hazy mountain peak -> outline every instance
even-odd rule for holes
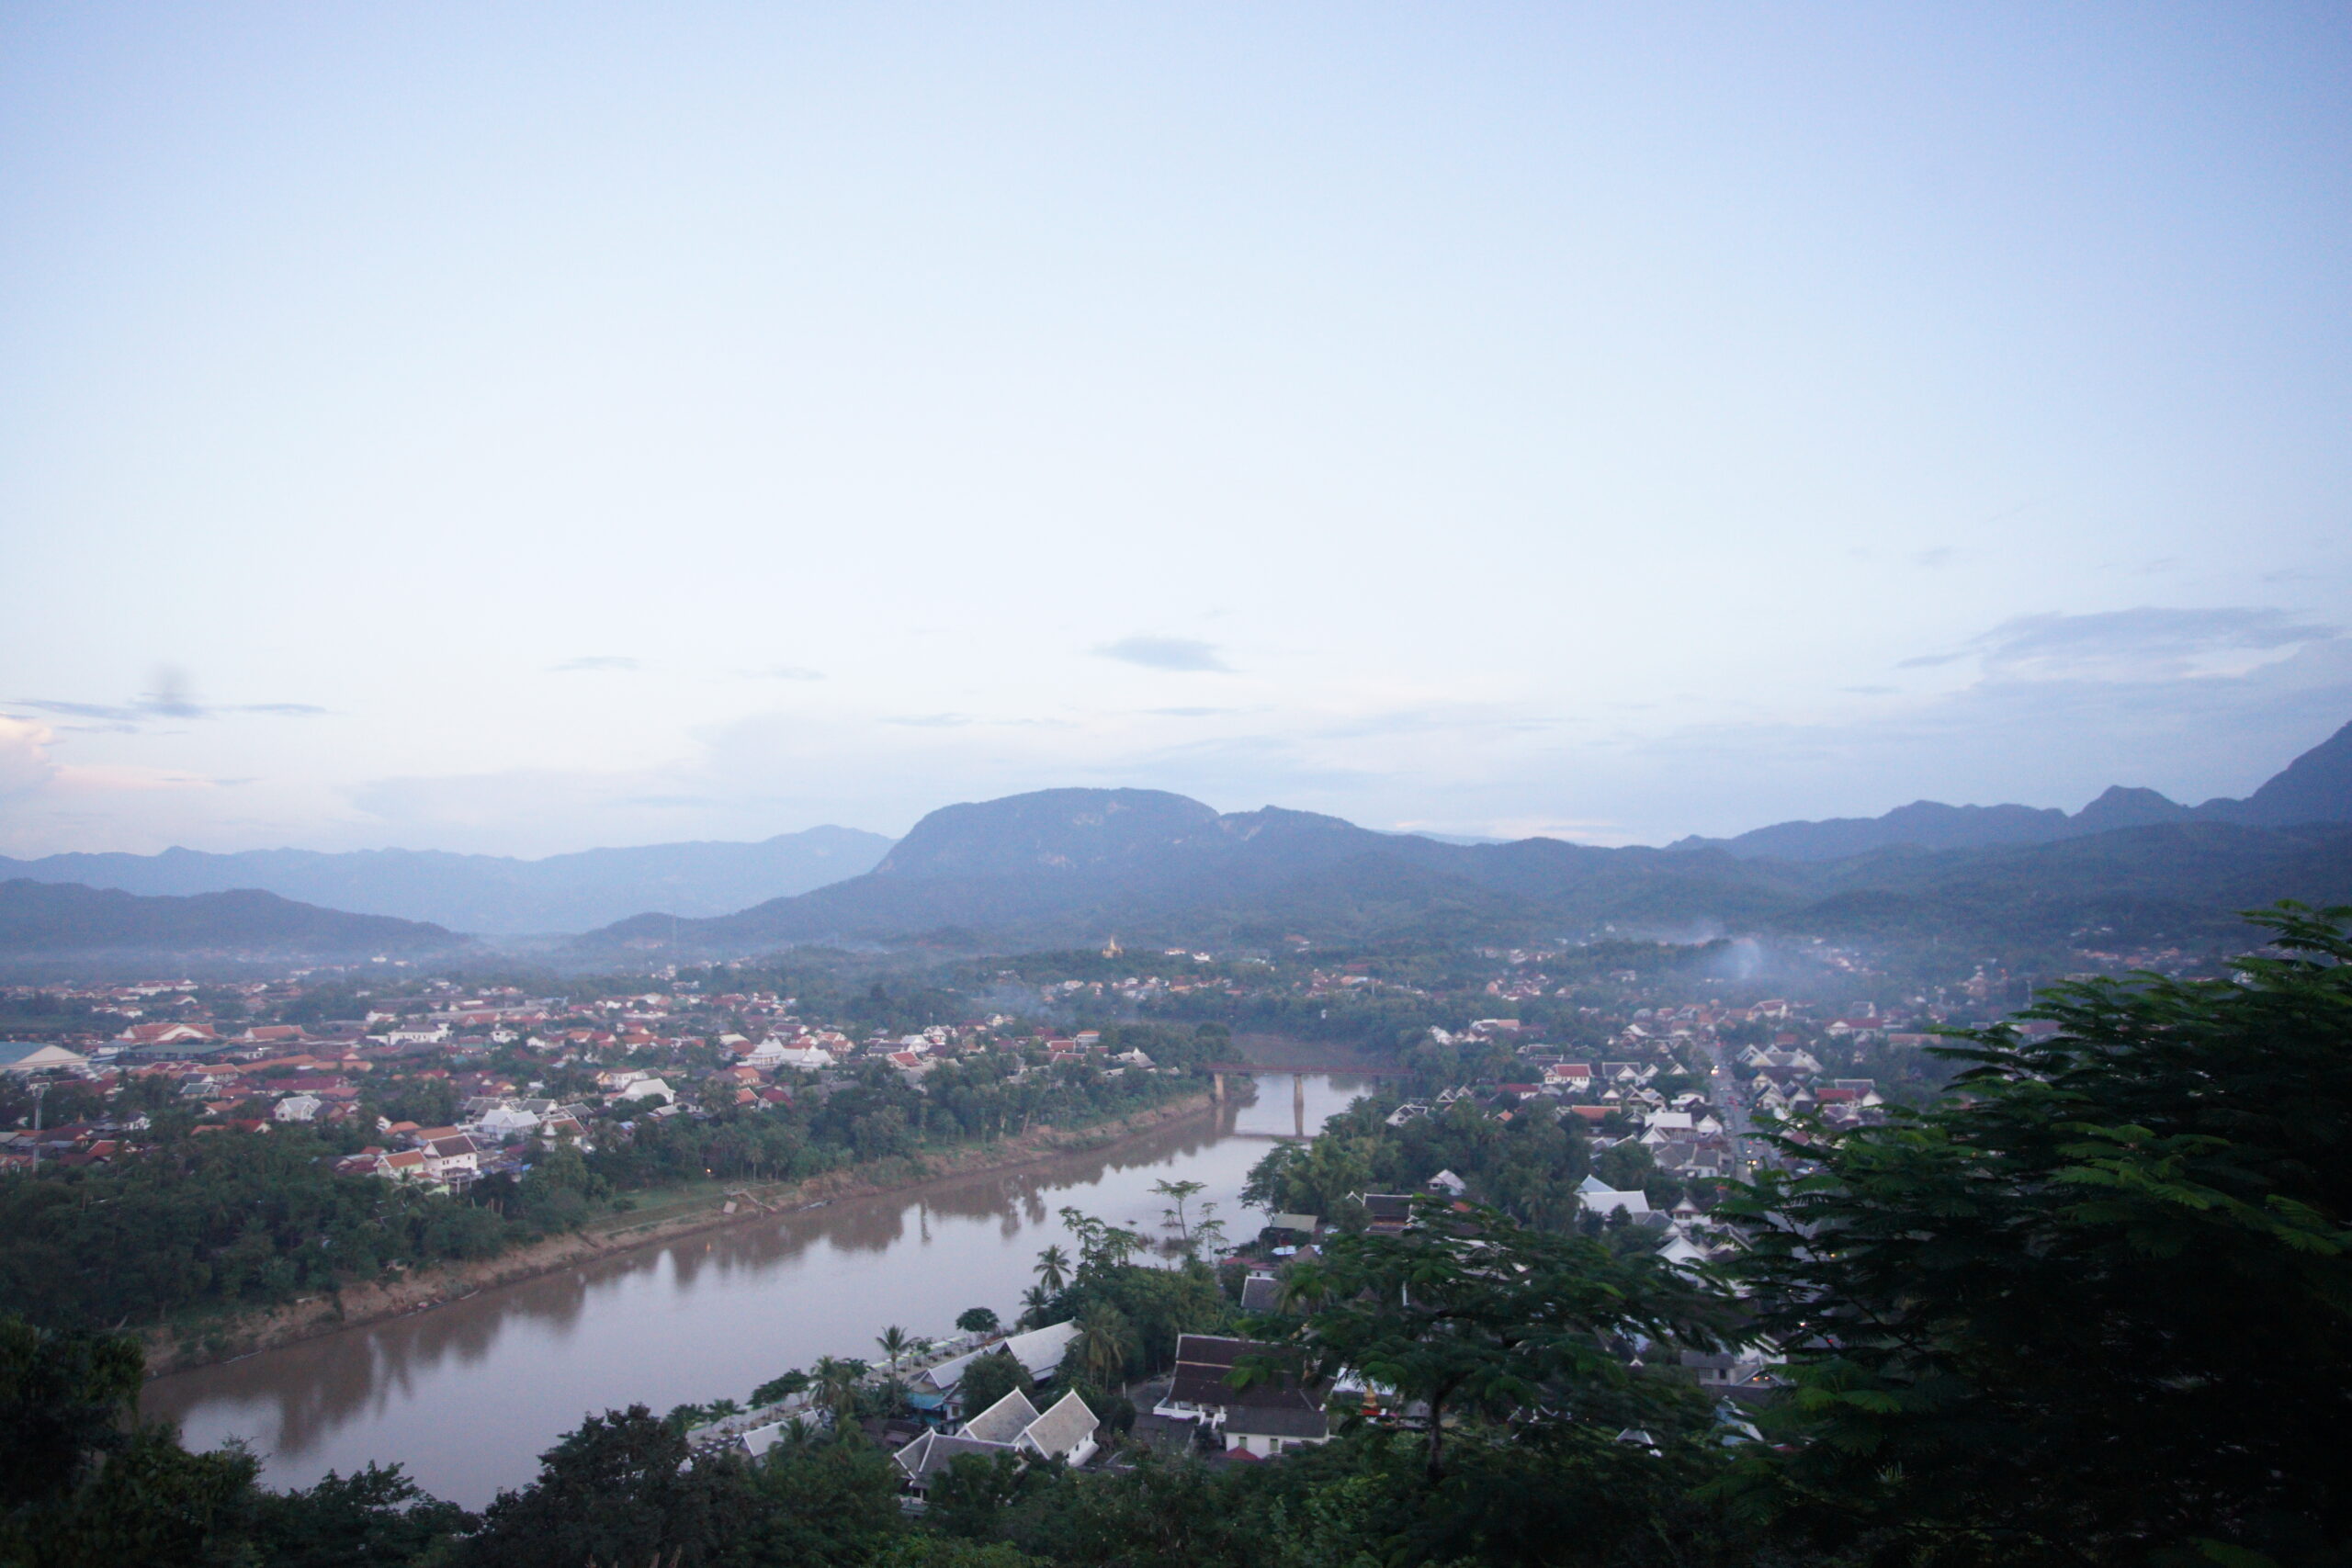
[[[2211,801],[2199,810],[2227,820],[2269,827],[2311,822],[2352,820],[2352,723],[2347,723],[2321,743],[2300,756],[2243,801]]]
[[[1782,822],[1723,840],[1689,837],[1668,847],[1680,851],[1719,846],[1738,857],[1823,862],[1892,847],[1942,850],[2041,843],[2121,829],[2201,819],[2266,827],[2352,821],[2352,722],[2301,755],[2245,799],[2216,799],[2193,808],[2176,803],[2154,789],[2111,786],[2077,813],[2013,805],[1954,806],[1921,799],[1873,818]]]
[[[1001,876],[1038,871],[1102,874],[1160,855],[1172,846],[1214,831],[1219,819],[1213,808],[1179,794],[1144,789],[1062,788],[945,807],[929,813],[873,868],[876,875],[912,880]]]
[[[396,849],[333,852],[284,849],[214,853],[175,846],[157,854],[67,853],[18,862],[0,856],[0,876],[113,889],[145,896],[183,896],[253,888],[333,908],[433,922],[454,930],[499,934],[578,931],[649,909],[687,917],[714,915],[860,874],[875,865],[892,842],[880,835],[828,825],[751,843],[700,841],[591,850],[537,859]]]

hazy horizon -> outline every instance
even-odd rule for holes
[[[2346,526],[2352,14],[2325,6],[1678,9],[1204,6],[1161,14],[1063,6],[509,10],[228,6],[0,11],[0,486],[16,590],[0,641],[0,852],[403,846],[526,855],[844,826],[898,836],[933,806],[1069,784],[1170,788],[1228,811],[1277,804],[1391,829],[1655,843],[1931,800],[2077,808],[2112,784],[2196,801],[2244,795],[2352,717],[2352,527]]]

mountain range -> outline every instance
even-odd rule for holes
[[[1456,845],[1370,831],[1332,818],[1273,808],[1224,815],[1181,795],[1141,790],[1057,790],[948,809],[923,819],[871,874],[709,920],[639,917],[579,939],[580,957],[616,959],[628,953],[750,953],[797,943],[929,945],[968,952],[1100,943],[1272,947],[1287,939],[1396,942],[1509,942],[1616,931],[1673,937],[1743,931],[1905,943],[1954,942],[1991,953],[2155,944],[2203,947],[2243,940],[2247,931],[2230,912],[2287,897],[2318,904],[2352,901],[2352,823],[2271,829],[2199,821],[2130,828],[2044,844],[1937,851],[1901,847],[1826,863],[1738,858],[1722,850],[1600,849],[1539,838],[1496,845]]]
[[[253,888],[336,909],[434,923],[455,931],[496,935],[579,931],[650,910],[689,917],[717,915],[858,874],[879,861],[893,840],[869,832],[827,825],[756,842],[683,842],[560,854],[537,860],[400,849],[334,852],[284,849],[222,854],[173,848],[157,854],[67,853],[24,861],[0,857],[0,879],[18,878],[152,895],[189,895]]]
[[[2150,790],[2111,789],[2079,813],[1917,804],[1868,821],[1782,824],[1728,842],[1606,850],[1539,838],[1503,843],[1453,842],[1374,832],[1336,818],[1274,807],[1227,815],[1182,795],[1147,790],[1062,789],[946,807],[928,815],[867,874],[721,917],[688,921],[639,916],[580,939],[582,953],[670,948],[745,953],[794,942],[913,942],[993,949],[1096,941],[1119,932],[1143,942],[1270,943],[1295,934],[1314,939],[1507,939],[1618,928],[1661,933],[1743,928],[1830,937],[2039,944],[2233,941],[2245,931],[2229,911],[2291,896],[2315,904],[2352,900],[2352,724],[2242,800],[2184,807]]]
[[[250,889],[178,896],[149,896],[19,878],[0,882],[0,958],[14,960],[209,956],[240,961],[431,956],[461,950],[468,941],[436,925],[322,908]]]
[[[652,953],[716,956],[817,942],[1001,951],[1103,941],[1269,947],[1283,941],[1510,942],[1613,931],[1670,936],[1738,931],[1844,939],[1962,943],[1984,951],[2237,942],[2248,933],[2231,911],[2288,897],[2316,904],[2352,902],[2352,724],[2245,797],[2186,807],[2149,790],[2111,789],[2079,812],[1916,803],[1876,818],[1779,824],[1732,839],[1612,850],[1538,838],[1501,843],[1377,832],[1329,816],[1275,807],[1226,814],[1182,795],[1146,789],[1059,789],[939,808],[900,840],[823,828],[753,844],[673,844],[529,860],[423,852],[72,855],[0,863],[0,874],[37,870],[0,889],[0,953],[237,949],[440,952],[458,944],[447,927],[505,935],[607,922],[568,943],[571,961],[606,964]],[[106,880],[115,891],[56,885]]]
[[[2352,819],[2352,724],[2347,724],[2244,799],[2217,798],[2194,807],[2176,803],[2155,790],[2113,786],[2076,813],[2014,805],[1953,806],[1922,799],[1878,817],[1781,822],[1726,839],[1686,838],[1668,847],[1679,850],[1720,848],[1737,857],[1822,862],[1900,845],[1942,850],[2050,842],[2126,828],[2198,821],[2270,828]]]

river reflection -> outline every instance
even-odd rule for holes
[[[894,1322],[920,1335],[945,1335],[965,1307],[988,1305],[1010,1321],[1041,1248],[1070,1239],[1056,1211],[1065,1205],[1156,1234],[1166,1203],[1148,1190],[1160,1179],[1198,1179],[1238,1235],[1248,1224],[1238,1201],[1247,1172],[1276,1137],[1316,1128],[1371,1084],[1341,1074],[1306,1078],[1303,1120],[1288,1077],[1267,1075],[1254,1100],[1174,1122],[1103,1150],[743,1224],[505,1286],[437,1310],[163,1379],[148,1385],[145,1413],[180,1422],[188,1446],[203,1450],[239,1437],[266,1461],[267,1483],[288,1488],[372,1461],[401,1462],[426,1491],[476,1507],[536,1473],[537,1454],[590,1412],[640,1402],[657,1410],[746,1393],[759,1382],[828,1354],[876,1359],[875,1336]]]

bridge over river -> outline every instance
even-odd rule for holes
[[[1328,1065],[1292,1065],[1249,1061],[1208,1064],[1204,1069],[1212,1075],[1214,1099],[1220,1106],[1227,1100],[1227,1079],[1234,1076],[1289,1076],[1293,1078],[1294,1132],[1287,1136],[1307,1137],[1306,1089],[1309,1078],[1332,1076],[1335,1070]],[[1409,1075],[1398,1069],[1347,1067],[1339,1076],[1363,1079],[1402,1078]],[[1261,1133],[1256,1135],[1279,1138],[1286,1135],[1277,1133]]]

